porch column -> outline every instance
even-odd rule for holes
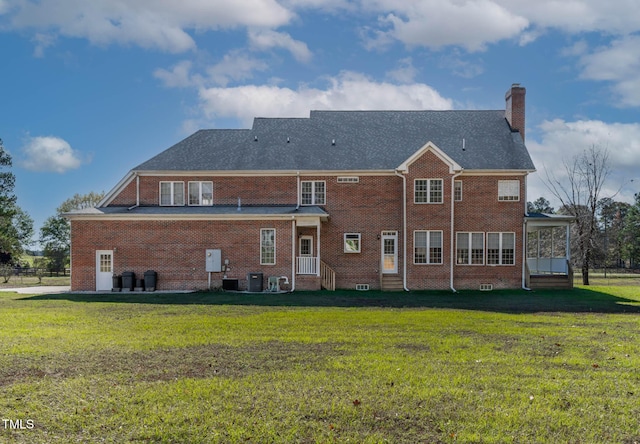
[[[316,267],[317,271],[317,276],[319,277],[321,276],[320,269],[320,222],[319,220],[316,226],[317,230],[317,237],[316,235],[317,241],[317,247],[316,249],[317,253],[317,257],[316,261],[317,261]]]
[[[566,254],[565,254],[567,261],[570,261],[571,256],[570,241],[570,226],[568,223],[566,226],[566,244],[565,248]]]

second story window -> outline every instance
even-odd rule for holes
[[[189,205],[194,206],[209,206],[213,205],[213,182],[189,182],[188,186],[189,190]]]
[[[454,200],[457,201],[462,201],[462,181],[458,180],[457,180],[455,181],[454,182]]]
[[[184,182],[160,182],[160,206],[182,206],[185,204],[184,193]]]
[[[325,181],[301,181],[301,205],[326,205],[326,186]]]
[[[520,201],[520,180],[498,180],[498,201]]]
[[[414,203],[443,203],[443,179],[416,179],[414,182]]]

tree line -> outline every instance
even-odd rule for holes
[[[23,255],[35,242],[34,238],[36,234],[33,220],[19,205],[14,191],[15,187],[15,175],[11,172],[12,162],[11,156],[5,149],[0,138],[0,265],[9,266],[24,266],[21,261]],[[43,258],[38,260],[37,266],[55,272],[61,272],[69,267],[70,237],[70,222],[62,215],[72,210],[93,207],[99,203],[105,194],[92,192],[84,195],[77,194],[63,202],[56,210],[56,214],[47,218],[39,232],[38,240],[43,250]]]

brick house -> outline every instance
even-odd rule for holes
[[[312,111],[309,118],[255,118],[252,129],[226,130],[201,130],[131,170],[95,208],[66,214],[71,222],[72,290],[111,290],[112,275],[130,271],[141,277],[146,270],[156,270],[158,290],[226,288],[265,289],[277,282],[283,289],[358,288],[420,289],[521,288],[529,282],[525,251],[527,175],[535,170],[524,143],[524,109],[525,89],[516,84],[506,93],[506,111]]]

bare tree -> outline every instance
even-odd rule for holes
[[[592,146],[573,158],[572,163],[563,162],[566,174],[565,178],[559,179],[547,170],[547,185],[552,193],[562,203],[562,210],[575,218],[575,240],[579,264],[581,268],[583,285],[589,285],[589,269],[592,264],[595,246],[595,241],[598,227],[597,220],[598,203],[606,180],[611,172],[609,165],[609,151],[593,144]]]

